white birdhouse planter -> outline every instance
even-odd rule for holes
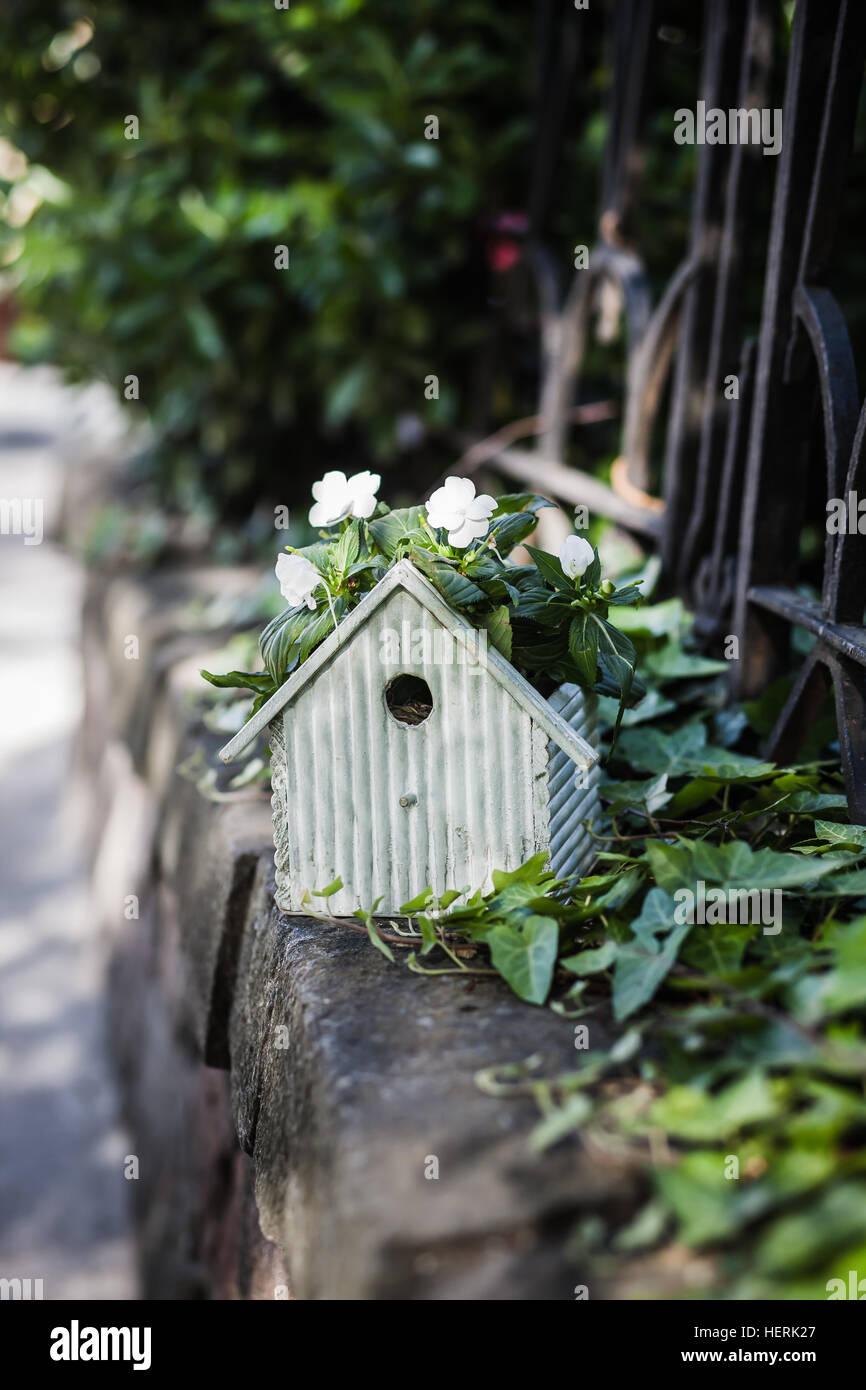
[[[268,725],[271,749],[277,904],[284,912],[302,912],[305,896],[340,878],[344,887],[329,899],[330,912],[347,916],[380,900],[378,913],[391,914],[429,885],[438,896],[447,890],[490,889],[493,868],[511,870],[543,850],[557,876],[587,871],[596,853],[586,824],[598,818],[599,755],[594,748],[596,697],[568,684],[546,701],[480,633],[455,612],[410,561],[402,560],[373,589],[220,752],[227,763]]]

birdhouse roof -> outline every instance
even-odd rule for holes
[[[405,558],[392,568],[228,743],[220,751],[221,760],[229,763],[313,680],[321,669],[350,644],[353,638],[397,588],[405,589],[448,630],[457,643],[462,643],[473,655],[476,651],[476,629],[449,606],[430,581]],[[486,654],[485,674],[498,682],[544,731],[551,740],[580,768],[587,769],[599,761],[599,754],[511,665],[495,648],[489,647]]]

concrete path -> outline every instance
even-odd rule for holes
[[[0,514],[0,806],[0,1279],[41,1279],[44,1299],[130,1299],[137,1296],[122,1158],[128,1150],[120,1131],[103,1026],[103,956],[88,913],[87,878],[78,845],[69,774],[74,734],[80,713],[81,679],[77,646],[82,579],[80,568],[51,538],[58,514],[66,445],[81,398],[59,388],[49,372],[30,373],[0,365],[0,506],[11,499],[43,501],[43,542],[27,544],[24,530],[38,536],[38,510]]]

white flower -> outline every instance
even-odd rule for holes
[[[315,589],[323,582],[322,577],[312,563],[304,557],[298,554],[281,553],[277,559],[275,568],[282,595],[292,608],[305,603],[308,609],[315,609],[316,602],[312,595]]]
[[[466,548],[472,541],[486,536],[489,529],[490,519],[497,506],[495,499],[485,494],[476,496],[475,486],[470,478],[451,476],[446,479],[444,485],[435,491],[426,504],[428,522],[433,529],[447,528],[449,545],[460,548]]]
[[[367,471],[358,473],[348,478],[342,471],[330,471],[311,488],[315,502],[309,513],[310,524],[317,527],[331,527],[349,516],[366,518],[372,515],[376,506],[376,494],[381,482],[380,476]]]
[[[594,551],[592,545],[583,537],[575,535],[567,537],[559,553],[559,559],[566,576],[572,579],[581,578],[594,558]]]

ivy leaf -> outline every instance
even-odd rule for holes
[[[840,862],[837,858],[816,860],[794,853],[781,852],[766,848],[755,850],[744,841],[732,841],[722,845],[714,845],[708,841],[691,841],[681,837],[675,846],[656,841],[648,843],[646,853],[651,870],[659,886],[671,892],[681,887],[694,888],[699,879],[731,889],[757,890],[802,887],[839,868]]]
[[[312,897],[323,897],[327,899],[331,896],[335,894],[343,888],[342,878],[338,877],[321,890],[312,890]]]
[[[498,893],[508,886],[517,883],[528,883],[537,887],[552,877],[546,869],[548,854],[542,851],[528,859],[516,869],[511,871],[499,870],[494,869],[492,873],[492,882],[494,891]]]
[[[675,962],[680,946],[691,929],[690,924],[686,923],[676,927],[666,939],[663,949],[648,936],[620,945],[617,952],[613,981],[613,1002],[614,1016],[618,1022],[624,1021],[651,1000]]]
[[[550,990],[557,953],[559,932],[557,922],[550,917],[533,915],[527,918],[520,928],[508,925],[495,926],[486,936],[494,966],[518,996],[527,1002],[542,1005]]]
[[[406,915],[411,916],[417,913],[423,912],[430,907],[433,899],[432,889],[428,886],[420,893],[410,900],[400,906],[399,911],[401,915]]]
[[[667,774],[641,781],[623,781],[611,780],[600,785],[600,794],[608,806],[609,813],[614,816],[635,809],[645,809],[651,816],[667,805],[672,800],[672,793],[667,791]]]
[[[815,820],[815,834],[817,838],[837,845],[861,849],[866,848],[866,826]]]
[[[423,943],[420,952],[420,956],[425,956],[438,944],[438,940],[434,924],[430,918],[424,915],[419,915],[417,921],[421,934]]]
[[[730,922],[709,925],[706,929],[693,933],[683,949],[683,961],[696,970],[711,977],[726,980],[735,975],[740,967],[744,951],[750,940],[761,931],[760,923],[740,925]]]
[[[675,914],[677,905],[671,895],[658,887],[653,887],[646,895],[639,915],[631,924],[631,930],[635,937],[652,949],[653,938],[667,932],[675,925]]]
[[[673,1136],[697,1142],[723,1140],[756,1123],[775,1118],[781,1111],[780,1099],[764,1073],[754,1069],[713,1096],[692,1086],[675,1086],[651,1107],[651,1121]]]
[[[632,609],[616,614],[616,624],[622,631],[654,638],[669,636],[679,639],[690,629],[693,621],[680,599],[674,598],[655,604],[646,604],[637,609]]]
[[[747,781],[770,776],[777,772],[775,765],[747,755],[735,754],[729,750],[708,745],[706,727],[697,721],[681,728],[674,734],[668,734],[656,729],[629,730],[620,737],[617,754],[637,770],[652,773],[668,772],[669,776],[705,774],[723,781]]]
[[[637,706],[625,710],[622,715],[621,726],[627,728],[650,721],[677,708],[676,703],[662,694],[660,690],[650,689]],[[616,722],[620,703],[614,698],[600,694],[598,703],[599,721],[603,728],[612,728]]]
[[[583,977],[602,972],[610,967],[617,955],[617,944],[613,941],[605,941],[603,945],[595,949],[584,950],[574,955],[561,959],[560,964],[565,968],[579,977]]]
[[[806,1211],[792,1213],[781,1217],[762,1236],[756,1253],[759,1267],[774,1275],[809,1269],[835,1251],[842,1250],[866,1238],[866,1187],[850,1181],[840,1183],[822,1193]]]
[[[728,669],[728,663],[685,652],[677,641],[670,640],[658,650],[648,653],[643,660],[643,666],[647,673],[661,683],[674,680],[693,679],[720,674]]]
[[[749,1219],[759,1215],[767,1208],[770,1197],[759,1185],[744,1185],[725,1179],[725,1154],[720,1151],[699,1151],[684,1155],[675,1167],[657,1169],[654,1175],[657,1187],[679,1222],[679,1237],[686,1245],[699,1246],[731,1236]]]

